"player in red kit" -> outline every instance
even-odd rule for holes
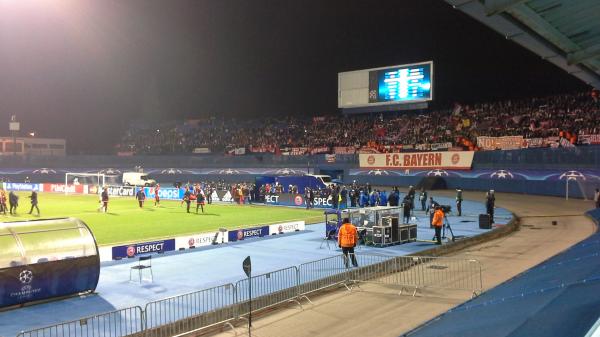
[[[160,199],[159,195],[160,185],[159,186],[158,182],[154,188],[154,195],[155,201],[154,206],[156,207],[160,205]]]

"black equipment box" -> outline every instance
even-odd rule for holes
[[[491,219],[489,214],[480,214],[479,217],[479,228],[482,229],[491,229],[492,227]]]
[[[392,227],[390,226],[373,226],[373,244],[383,246],[392,244]]]
[[[416,241],[417,237],[417,225],[415,224],[406,224],[399,226],[398,230],[400,239],[400,243],[403,243]]]

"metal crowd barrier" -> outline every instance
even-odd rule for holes
[[[121,337],[140,333],[144,330],[143,319],[143,312],[141,307],[137,306],[87,317],[77,320],[62,323],[52,326],[24,331],[17,335],[17,337],[64,337],[68,336],[95,337]]]
[[[301,264],[298,268],[299,272],[298,281],[298,293],[301,295],[306,295],[313,292],[322,290],[337,285],[343,285],[347,287],[349,279],[347,272],[348,271],[344,264],[343,254]]]
[[[264,309],[287,302],[294,301],[300,304],[296,299],[298,298],[298,267],[287,268],[255,276],[250,279],[243,279],[237,282],[235,287],[237,296],[238,306],[237,317],[247,315],[249,311],[249,286],[251,281],[252,289],[252,310],[259,310]]]
[[[220,286],[158,300],[146,304],[144,312],[145,314],[145,335],[158,337],[163,336],[170,336],[203,328],[218,324],[225,324],[235,318],[235,306],[236,308],[235,288],[233,284],[226,284]]]
[[[446,289],[471,291],[473,296],[482,292],[481,266],[478,260],[437,257],[406,256],[396,257],[375,255],[357,254],[358,267],[346,266],[344,256],[338,255],[255,276],[250,279],[243,279],[234,284],[228,284],[155,301],[147,303],[144,310],[139,307],[133,307],[21,333],[16,337],[118,337],[130,335],[154,337],[172,336],[187,333],[221,324],[233,327],[230,322],[243,317],[249,313],[249,300],[248,293],[250,282],[252,286],[252,311],[258,311],[289,302],[295,302],[302,307],[300,303],[301,298],[305,298],[310,302],[308,294],[336,286],[345,286],[349,291],[353,285],[363,282],[371,282],[402,287],[400,293],[407,287],[414,288],[413,297],[419,289],[428,288]]]
[[[403,256],[386,260],[373,256],[359,256],[359,268],[351,269],[351,280],[355,282],[371,282],[401,286],[402,290],[406,287],[414,288],[413,297],[419,289],[429,288],[436,289],[463,290],[471,292],[472,296],[476,296],[482,292],[482,284],[481,265],[479,261],[472,259],[462,259],[438,257]]]

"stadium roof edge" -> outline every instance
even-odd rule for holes
[[[505,37],[519,44],[595,88],[600,88],[600,25],[597,20],[600,15],[600,3],[596,0],[579,0],[575,2],[564,0],[445,0],[448,4],[479,21]]]

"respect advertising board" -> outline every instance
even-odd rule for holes
[[[228,239],[227,231],[223,232],[216,232],[202,233],[184,236],[176,237],[175,240],[175,247],[177,250],[182,249],[187,249],[208,246],[216,244],[227,243],[229,238]]]
[[[457,170],[470,170],[473,162],[474,151],[445,151],[441,152],[392,153],[384,154],[359,154],[360,168],[383,169],[434,169]]]
[[[249,238],[263,237],[269,235],[269,226],[263,226],[259,227],[248,228],[244,229],[232,230],[228,232],[228,236],[229,242],[234,242],[239,240],[243,240]]]
[[[169,239],[167,240],[163,240],[150,242],[138,243],[128,245],[116,246],[112,247],[112,259],[114,260],[124,258],[130,258],[134,257],[138,255],[144,255],[154,253],[162,253],[168,251],[175,251],[175,239]]]
[[[302,207],[306,207],[306,201],[303,195],[297,194],[282,193],[280,194],[273,194],[265,196],[265,203],[271,205],[297,206]],[[313,206],[317,208],[328,208],[332,207],[332,199],[331,195],[326,197],[315,197],[314,199]]]
[[[269,228],[269,234],[273,235],[274,234],[281,234],[300,231],[305,230],[305,222],[303,221],[296,221],[294,222],[289,222],[278,224],[270,225]]]

